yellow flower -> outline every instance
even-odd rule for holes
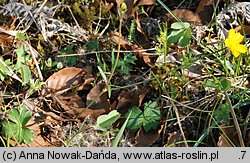
[[[247,49],[248,48],[244,45],[239,44],[241,43],[244,37],[239,33],[236,33],[234,29],[230,29],[229,32],[228,38],[225,40],[225,44],[230,50],[234,56],[235,57],[237,58],[241,53],[246,53]]]

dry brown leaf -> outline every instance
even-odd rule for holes
[[[119,42],[120,41],[121,48],[127,50],[131,50],[131,46],[129,44],[127,40],[126,40],[121,36],[119,41],[119,34],[119,33],[115,31],[113,31],[109,33],[110,37],[110,40],[114,43],[116,44],[114,45],[118,45]]]
[[[213,1],[214,1],[214,4],[216,4],[218,0],[206,0],[201,0],[197,8],[196,9],[195,13],[198,14],[202,22],[202,24],[205,24],[210,22],[213,14],[214,12]]]
[[[138,132],[137,131],[136,135],[134,139],[136,140],[134,140],[136,144],[134,145],[138,147],[143,147],[150,146],[160,137],[160,133],[159,135],[161,129],[163,128],[159,129],[159,131],[158,132],[154,130],[152,130],[148,132],[147,133],[144,129],[140,128]]]
[[[164,128],[164,125],[161,125],[158,131],[154,130],[152,130],[148,132],[147,132],[141,128],[139,130],[134,137],[134,140],[136,144],[135,145],[135,146],[140,147],[144,147],[153,145],[154,143],[159,141],[161,138],[160,134]]]
[[[176,9],[172,11],[173,13],[183,21],[187,22],[194,23],[197,25],[200,25],[201,24],[201,20],[198,14],[195,13],[189,10],[185,9]],[[170,22],[176,22],[176,21],[168,12],[166,15],[168,18]]]
[[[137,5],[138,7],[144,5],[152,5],[156,3],[156,0],[139,0],[138,4]]]
[[[45,83],[45,87],[42,93],[44,95],[48,95],[48,93],[53,93],[60,94],[69,90],[72,88],[78,88],[78,90],[81,90],[87,85],[94,80],[94,79],[90,73],[86,68],[77,68],[71,67],[73,68],[65,68],[55,73],[48,78]]]
[[[100,81],[91,89],[87,96],[86,106],[91,109],[96,110],[103,109],[107,111],[105,112],[109,112],[111,109],[111,105],[109,99],[108,101],[107,87],[105,83],[101,81]]]
[[[244,32],[246,35],[250,35],[250,25],[248,25],[244,23],[242,24],[243,28]],[[242,27],[240,26],[239,26],[235,28],[235,31],[238,32],[242,33]]]
[[[0,32],[0,46],[5,47],[9,46],[13,44],[14,37],[3,32]],[[5,26],[0,26],[1,29],[6,30],[11,30],[15,29],[15,24],[16,20],[17,19],[14,18],[10,19],[8,22],[7,21]]]
[[[11,36],[5,35],[7,34],[1,34],[0,32],[0,46],[5,47],[12,45],[13,41],[13,37]]]
[[[152,59],[149,54],[148,54],[145,52],[141,52],[137,51],[137,52],[132,53],[136,56],[149,66],[152,67],[154,66]],[[120,39],[120,44],[122,49],[127,50],[142,50],[144,49],[135,44],[131,45],[130,46],[127,40],[125,40],[122,36]],[[111,40],[114,44],[118,45],[119,39],[119,33],[117,32],[110,32],[110,36],[111,36],[110,38]]]
[[[222,135],[220,136],[218,141],[217,144],[218,147],[229,147],[233,146],[240,147],[240,145],[238,135],[236,130],[235,127],[231,126],[230,127],[227,123],[223,123],[225,124],[220,125],[220,129],[222,130]]]
[[[122,110],[128,108],[132,108],[130,107],[137,106],[139,104],[139,100],[138,97],[137,92],[134,91],[132,92],[127,91],[123,90],[118,97],[118,103],[116,107],[116,110]]]
[[[116,110],[119,110],[120,113],[123,114],[127,113],[128,109],[134,106],[136,106],[140,107],[141,104],[148,91],[148,88],[144,88],[140,90],[138,89],[131,91],[127,91],[123,90],[118,97],[118,102],[116,106]]]
[[[100,109],[93,108],[95,109],[90,108],[86,108],[85,104],[80,97],[80,96],[77,95],[72,93],[66,93],[68,94],[61,95],[57,95],[56,97],[60,106],[64,109],[65,113],[71,117],[72,118],[76,118],[80,120],[84,120],[89,114],[92,118],[96,119],[100,114],[106,113],[106,112],[105,108],[98,108]]]
[[[136,14],[135,18],[136,22],[136,28],[138,32],[139,32],[144,36],[145,40],[149,41],[147,40],[149,40],[142,27],[140,21],[141,17],[140,19],[139,14]],[[142,40],[144,41],[143,38]]]
[[[214,12],[214,8],[213,3],[213,1],[215,6],[219,1],[220,1],[219,4],[221,4],[222,8],[226,3],[231,3],[230,0],[201,0],[199,3],[198,7],[196,9],[195,13],[198,14],[201,20],[204,25],[210,22],[212,18]],[[237,0],[237,2],[241,2],[246,0]]]
[[[230,143],[228,142],[226,138],[225,138],[221,135],[219,138],[218,143],[217,141],[217,146],[220,147],[231,147]]]

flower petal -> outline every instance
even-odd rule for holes
[[[243,42],[242,41],[244,37],[244,35],[243,37],[240,33],[236,33],[234,36],[234,41],[237,43]]]
[[[225,44],[229,49],[232,45],[230,39],[226,39],[225,42]]]
[[[234,49],[231,49],[232,53],[234,56],[235,57],[237,58],[240,54],[240,52]]]
[[[234,29],[230,29],[228,33],[228,38],[229,40],[234,39],[235,31]]]
[[[237,51],[241,53],[246,53],[247,51],[247,47],[244,45],[237,45]]]

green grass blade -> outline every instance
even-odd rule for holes
[[[212,124],[200,137],[194,145],[193,147],[198,147],[207,136],[209,133],[209,132],[213,131],[212,130],[216,125],[216,123],[212,123]]]
[[[126,119],[126,120],[121,128],[118,133],[115,139],[112,143],[112,147],[117,147],[117,146],[121,139],[124,131],[127,125],[129,119],[131,115],[131,110],[127,118]]]
[[[173,18],[177,20],[179,22],[183,22],[171,11],[172,10],[168,8],[161,0],[157,0],[160,5],[162,5],[162,6],[166,11],[167,9],[167,13],[168,11],[172,17],[173,15]]]

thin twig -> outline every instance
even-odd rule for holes
[[[183,130],[182,127],[180,119],[178,110],[171,98],[170,97],[170,101],[172,105],[175,112],[178,124],[182,135],[184,140],[185,146],[188,147],[188,144]]]
[[[166,98],[170,100],[172,105],[173,101],[174,102],[178,104],[182,107],[183,107],[193,110],[200,112],[204,112],[209,113],[212,111],[201,110],[203,109],[198,109],[191,107],[186,104],[184,104],[175,100],[174,100],[170,97],[163,95],[161,96],[164,98]]]
[[[241,131],[239,124],[237,120],[236,113],[235,115],[234,109],[232,105],[231,101],[227,93],[228,92],[223,93],[225,94],[226,100],[231,111],[231,113],[234,123],[238,136],[241,147],[245,147]]]

